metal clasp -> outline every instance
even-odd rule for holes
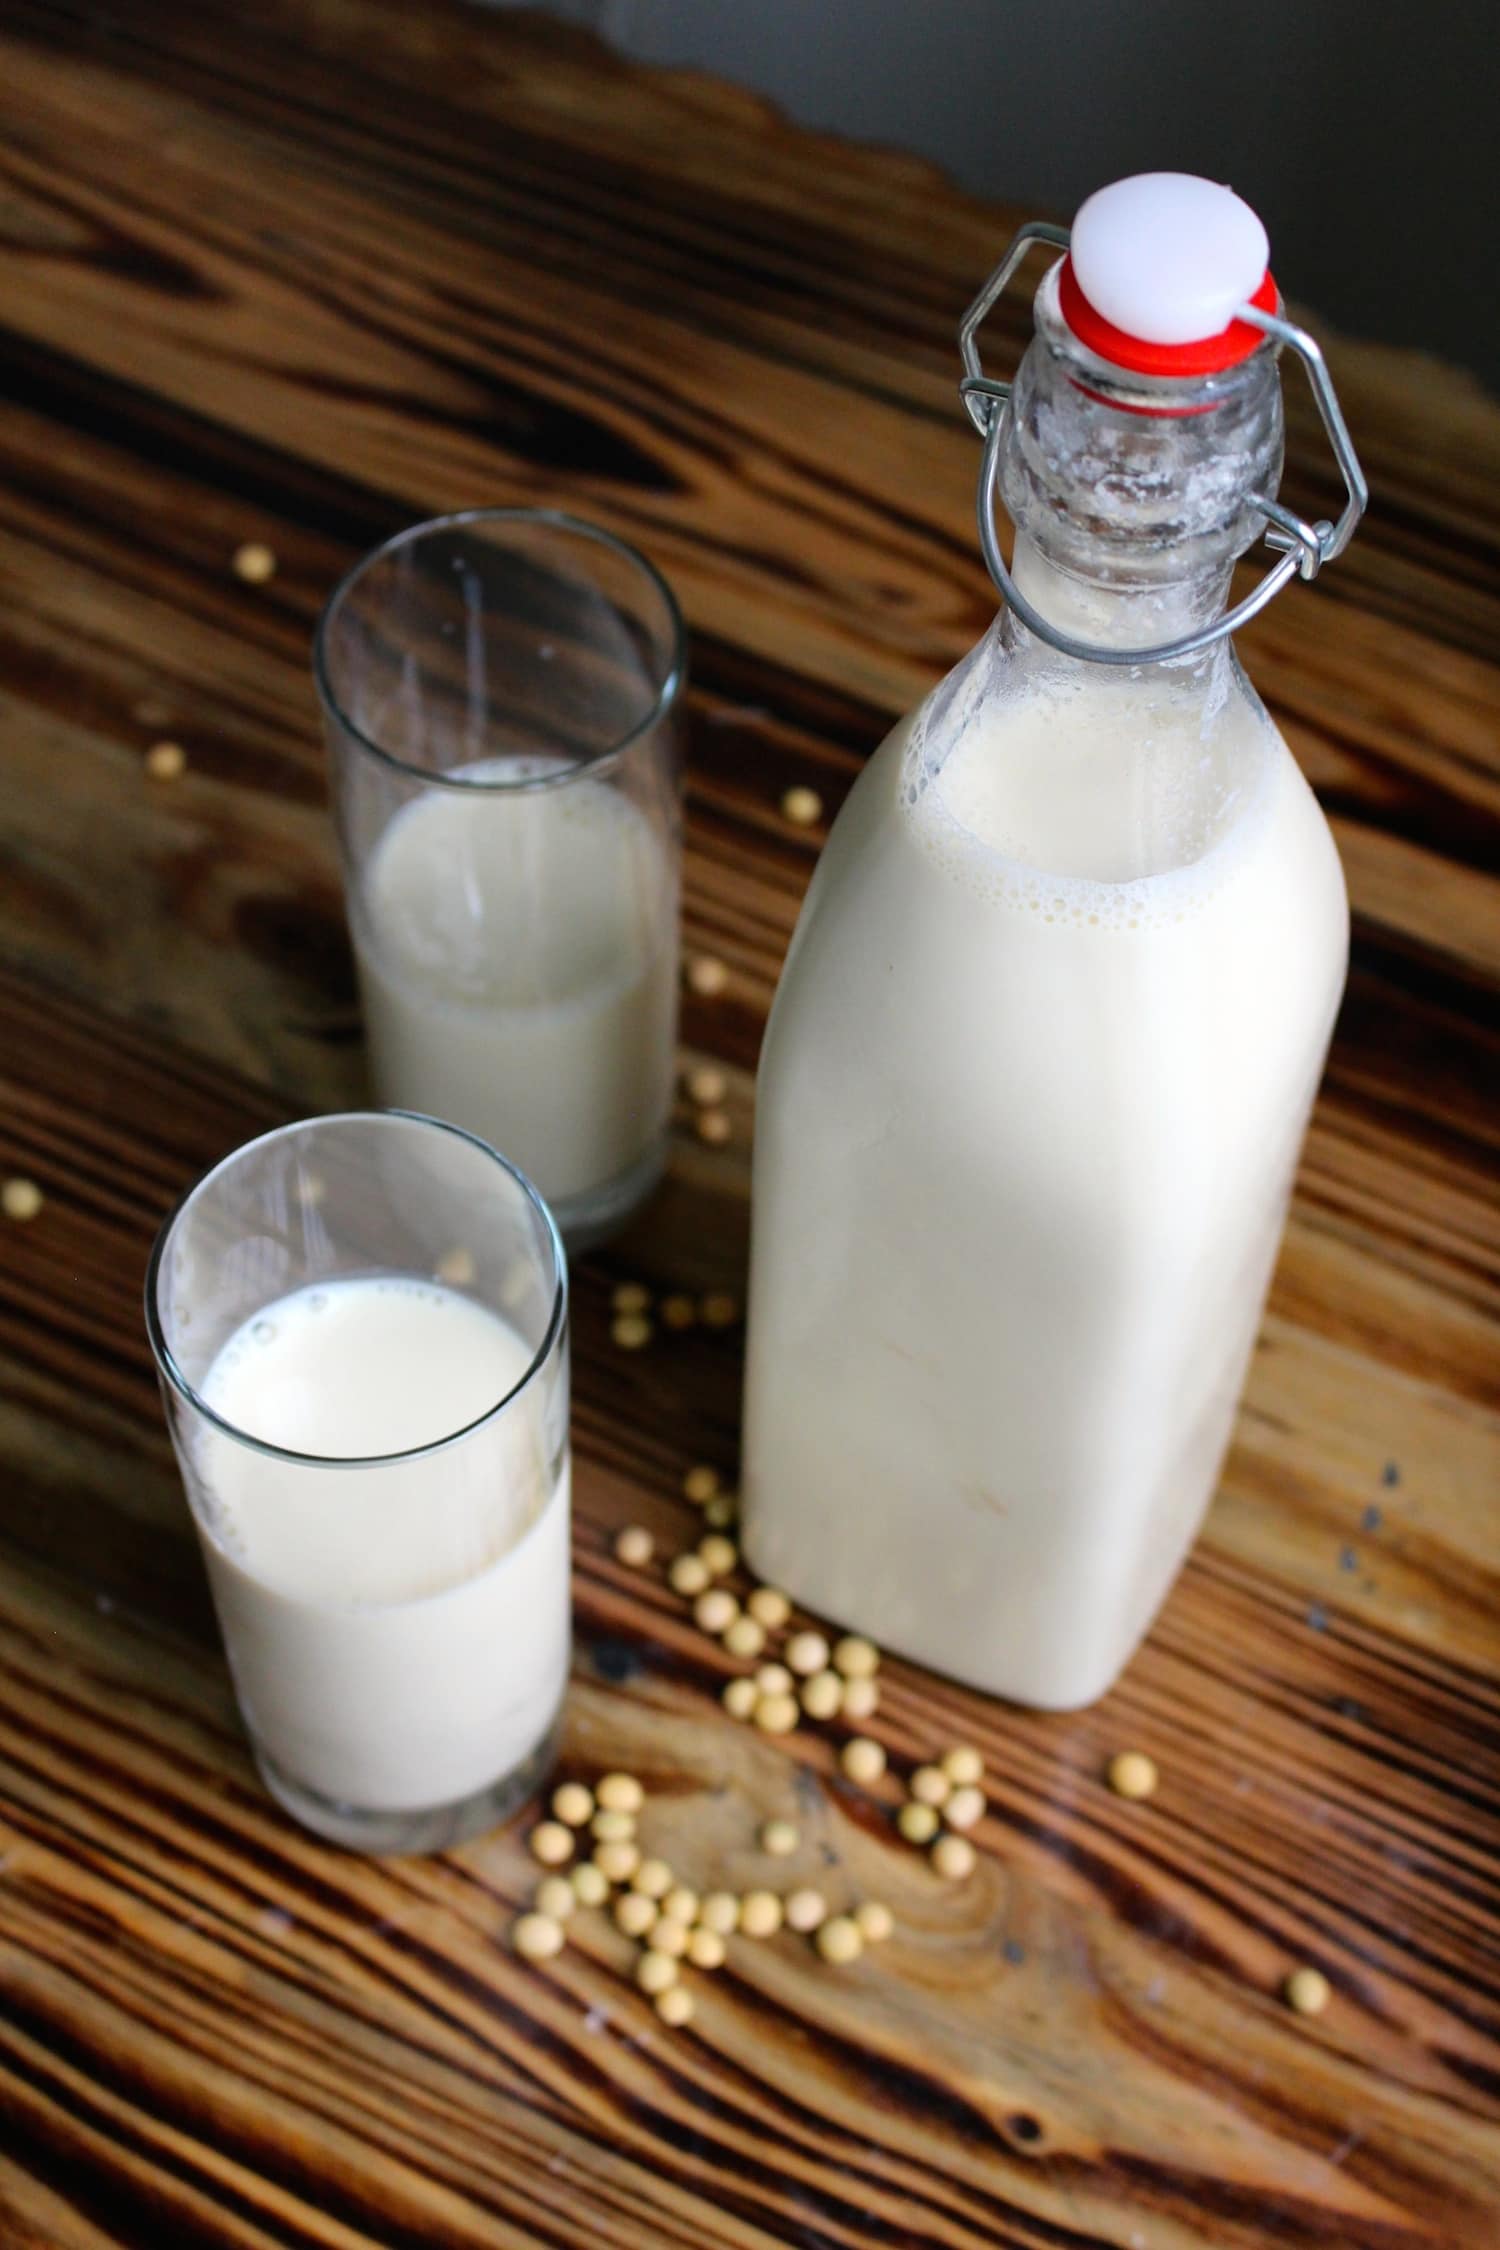
[[[1310,581],[1325,564],[1343,553],[1368,503],[1367,486],[1320,347],[1309,334],[1280,316],[1246,304],[1233,317],[1259,328],[1293,350],[1304,365],[1345,487],[1346,503],[1337,523],[1309,523],[1274,499],[1259,497],[1254,503],[1268,520],[1266,543],[1279,557],[1247,597],[1199,632],[1147,648],[1122,650],[1077,640],[1052,626],[1016,589],[1000,549],[994,525],[1000,450],[1013,385],[983,374],[977,333],[1032,245],[1039,242],[1067,251],[1070,232],[1039,221],[1022,225],[965,315],[958,331],[964,372],[959,393],[984,445],[977,496],[980,542],[992,579],[1011,609],[1031,631],[1068,657],[1117,666],[1166,661],[1192,654],[1231,634],[1259,613],[1294,575]]]

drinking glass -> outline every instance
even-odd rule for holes
[[[333,796],[374,1088],[380,1101],[444,1116],[500,1147],[537,1183],[575,1251],[618,1231],[649,1195],[663,1170],[676,1041],[681,832],[678,708],[686,670],[682,619],[668,585],[643,557],[605,531],[555,511],[494,509],[443,517],[405,531],[358,563],[333,594],[317,627],[314,663],[332,769]]]
[[[434,1119],[386,1111],[329,1116],[271,1131],[224,1159],[189,1192],[161,1229],[146,1278],[146,1318],[169,1426],[205,1558],[231,1673],[257,1765],[271,1794],[306,1827],[342,1845],[377,1852],[436,1851],[501,1819],[550,1767],[570,1655],[567,1273],[561,1242],[547,1208],[521,1173],[473,1135]]]

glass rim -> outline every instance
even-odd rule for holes
[[[335,1112],[292,1121],[251,1137],[217,1160],[181,1193],[159,1228],[148,1260],[144,1289],[146,1329],[158,1374],[197,1413],[234,1441],[263,1456],[317,1469],[373,1468],[421,1459],[457,1445],[500,1415],[531,1386],[554,1352],[567,1320],[569,1279],[565,1247],[551,1209],[525,1173],[488,1142],[461,1127],[422,1112],[391,1108]],[[168,1245],[178,1222],[198,1195],[242,1156],[271,1142],[324,1127],[393,1119],[430,1128],[466,1142],[499,1166],[521,1190],[524,1199],[541,1218],[552,1254],[555,1279],[552,1305],[542,1339],[524,1372],[500,1398],[463,1426],[416,1447],[368,1455],[327,1455],[303,1452],[255,1436],[214,1409],[179,1366],[167,1340],[158,1307],[158,1283]]]
[[[366,751],[397,772],[430,786],[464,792],[499,795],[534,793],[560,787],[613,762],[670,714],[686,680],[686,628],[679,602],[664,574],[637,548],[605,528],[562,509],[524,506],[495,506],[452,511],[408,525],[358,558],[338,581],[323,604],[314,630],[312,653],[313,678],[324,710]],[[520,778],[481,779],[419,765],[382,745],[350,717],[332,686],[327,659],[328,638],[335,615],[366,572],[400,548],[432,534],[482,524],[538,525],[603,546],[635,568],[653,587],[663,603],[670,631],[670,660],[648,711],[635,725],[609,745],[554,772]]]

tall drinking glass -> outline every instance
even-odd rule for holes
[[[160,1232],[147,1276],[146,1317],[173,1441],[201,1541],[233,1679],[258,1766],[270,1792],[304,1825],[342,1845],[379,1852],[434,1851],[494,1823],[541,1780],[552,1756],[570,1653],[567,1279],[563,1250],[549,1212],[524,1177],[478,1139],[434,1119],[390,1111],[325,1117],[266,1134],[225,1159],[192,1189]]]
[[[404,532],[360,562],[332,595],[317,629],[314,664],[332,767],[334,800],[374,1086],[379,1100],[447,1117],[503,1149],[538,1185],[575,1250],[615,1232],[649,1195],[662,1172],[674,1069],[681,839],[678,705],[686,671],[682,623],[671,591],[649,562],[609,534],[559,512],[490,509],[437,519]]]

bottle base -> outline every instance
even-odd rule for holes
[[[1149,1631],[1154,1615],[1107,1668],[1097,1665],[1059,1667],[1054,1647],[1031,1677],[1021,1678],[1019,1669],[1001,1662],[964,1664],[955,1659],[951,1634],[926,1635],[920,1630],[904,1629],[897,1615],[878,1615],[877,1610],[830,1598],[830,1590],[798,1573],[776,1542],[769,1554],[762,1549],[752,1515],[741,1524],[741,1551],[752,1574],[782,1588],[795,1603],[838,1629],[870,1638],[884,1654],[922,1667],[938,1677],[1019,1708],[1063,1714],[1092,1708],[1115,1687]]]
[[[366,1810],[327,1797],[308,1789],[279,1770],[258,1743],[250,1744],[258,1771],[269,1794],[300,1826],[343,1849],[378,1856],[428,1855],[443,1851],[496,1827],[539,1790],[556,1761],[561,1733],[560,1712],[536,1746],[520,1763],[486,1787],[461,1800],[441,1806],[411,1810]]]

